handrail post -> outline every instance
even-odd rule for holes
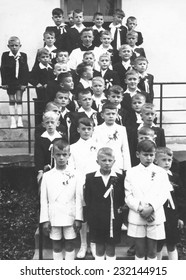
[[[28,151],[30,155],[31,153],[31,128],[30,113],[30,91],[28,86],[27,88],[27,104],[28,120]]]
[[[163,107],[163,85],[164,84],[160,83],[160,126],[162,129],[162,121],[163,115],[162,111]]]

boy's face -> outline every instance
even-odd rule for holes
[[[145,165],[143,166],[147,167],[154,162],[155,156],[155,149],[150,152],[140,151],[142,152],[136,152],[137,159],[138,158],[139,158],[142,165]]]
[[[93,67],[95,59],[93,55],[91,54],[86,54],[83,59],[83,63],[84,62]]]
[[[87,47],[91,46],[94,38],[93,33],[91,30],[89,31],[87,31],[83,32],[81,36],[82,44]]]
[[[69,94],[67,93],[58,92],[57,91],[56,96],[54,101],[64,108],[69,104]]]
[[[8,47],[15,56],[21,47],[20,41],[19,40],[15,40],[10,42],[9,41]]]
[[[134,74],[130,74],[129,76],[128,74],[125,80],[125,81],[127,85],[130,90],[136,90],[137,88],[137,86],[139,82],[139,78],[137,74],[136,75]]]
[[[145,98],[140,98],[136,99],[132,99],[131,105],[133,110],[138,113],[142,112],[141,111],[142,106],[145,104]]]
[[[150,109],[147,109],[141,113],[141,117],[144,123],[144,125],[149,126],[147,127],[151,127],[156,116],[156,114],[154,110]]]
[[[55,65],[54,68],[54,74],[58,77],[59,74],[63,72],[67,72],[62,70],[64,70],[62,66],[60,65]]]
[[[49,54],[43,54],[45,53],[41,54],[39,58],[38,57],[39,62],[40,62],[45,66],[47,66],[48,62],[49,64],[50,58]]]
[[[119,55],[123,61],[127,61],[131,58],[132,54],[132,51],[130,47],[128,46],[127,48],[127,46],[119,51]]]
[[[104,120],[107,126],[108,124],[109,126],[114,124],[118,114],[117,111],[117,109],[105,109],[101,114],[101,115]]]
[[[60,26],[63,21],[63,15],[61,14],[59,15],[54,15],[52,18],[56,26]]]
[[[116,14],[113,16],[113,20],[114,24],[118,25],[116,24],[122,24],[123,18],[123,16],[118,14]]]
[[[57,170],[58,169],[64,169],[66,167],[68,160],[70,156],[70,151],[69,146],[65,147],[63,150],[59,149],[55,146],[54,145],[53,152],[53,157],[55,160]]]
[[[64,89],[68,91],[72,90],[74,88],[74,84],[73,79],[72,77],[67,77],[62,80],[64,81],[60,83],[60,86]]]
[[[135,30],[135,29],[137,25],[137,20],[131,20],[129,19],[126,24],[128,28],[129,32],[131,30]]]
[[[78,133],[80,134],[80,138],[84,139],[82,140],[87,140],[92,137],[93,130],[93,126],[87,126],[81,123],[80,123],[78,128],[77,129]]]
[[[97,28],[103,27],[102,26],[104,22],[103,16],[101,15],[96,15],[95,19],[93,20],[95,21],[93,21]]]
[[[97,159],[97,162],[100,167],[100,172],[103,174],[109,174],[111,171],[111,169],[114,163],[115,163],[115,159],[114,156],[104,154],[100,154]]]
[[[109,68],[111,62],[110,58],[106,56],[102,56],[101,58],[100,56],[99,63],[101,70],[105,70]]]
[[[56,58],[56,61],[62,63],[67,63],[69,60],[69,56],[68,52],[59,52]]]
[[[93,102],[91,93],[86,93],[88,94],[79,94],[79,103],[85,111],[87,111],[91,109],[92,103]]]
[[[109,92],[108,99],[111,103],[113,103],[118,106],[121,102],[123,98],[122,93],[118,93],[120,94],[112,92],[110,94]]]
[[[147,135],[143,134],[138,134],[138,142],[140,142],[144,140],[149,140],[154,141],[155,139],[154,135],[149,135],[151,134]]]
[[[72,26],[74,25],[74,22],[73,13],[69,13],[68,16],[68,21],[71,27]]]
[[[58,106],[54,104],[50,104],[50,107],[47,108],[47,111],[52,111],[58,114],[59,115],[60,114],[60,110]]]
[[[130,36],[127,36],[126,40],[128,44],[132,47],[134,47],[136,44],[138,39],[137,36],[133,35],[128,35]]]
[[[94,95],[99,97],[100,96],[103,94],[104,86],[104,84],[100,81],[95,81],[92,83],[92,87],[93,93]]]
[[[136,63],[135,68],[139,73],[142,73],[146,71],[147,69],[148,64],[147,63],[146,61],[140,61]]]
[[[166,154],[160,153],[162,154],[158,154],[155,161],[156,161],[156,164],[161,167],[167,171],[171,168],[173,158],[172,160],[172,156],[170,156]]]
[[[49,34],[45,34],[44,37],[44,41],[48,47],[52,47],[54,45],[55,41],[55,37],[54,36]]]
[[[55,131],[57,126],[58,126],[58,120],[53,118],[47,118],[43,123],[43,125],[48,133],[49,135],[53,135]]]
[[[107,35],[105,34],[101,36],[100,40],[102,43],[104,48],[105,46],[105,48],[109,47],[112,41],[112,39],[110,35]]]
[[[93,77],[93,70],[92,65],[91,67],[90,65],[86,67],[86,71],[84,75],[86,78],[86,79],[91,80]]]
[[[73,16],[74,24],[76,24],[77,26],[81,25],[84,20],[83,13],[82,12],[80,13],[74,13],[74,18]]]

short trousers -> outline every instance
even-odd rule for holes
[[[9,85],[7,90],[7,94],[10,95],[15,95],[16,93],[16,91],[21,90],[21,85],[16,85],[18,86],[14,85],[16,86],[11,86]]]
[[[127,233],[129,237],[130,236],[136,238],[142,238],[147,237],[151,239],[158,240],[165,239],[165,234],[164,223],[156,225],[138,225],[129,223],[128,225],[128,229]]]
[[[74,239],[76,238],[76,234],[74,230],[73,226],[65,226],[63,227],[53,226],[51,227],[50,238],[53,240],[61,240],[63,236],[65,238],[63,239],[71,240],[69,239]]]

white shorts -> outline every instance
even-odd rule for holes
[[[65,238],[63,239],[71,240],[69,239],[74,239],[76,238],[76,234],[74,230],[73,226],[67,226],[61,227],[53,226],[51,227],[50,238],[53,240],[61,240],[63,236]]]
[[[158,240],[165,239],[165,234],[164,223],[156,225],[138,225],[129,223],[128,225],[128,229],[127,234],[132,237],[141,238],[147,237],[151,239]]]

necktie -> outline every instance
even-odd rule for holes
[[[120,29],[121,28],[117,27],[116,31],[117,33],[117,35],[116,46],[117,49],[118,51],[121,46],[121,42],[120,33]]]
[[[14,58],[16,62],[15,73],[15,77],[18,78],[19,72],[19,60],[20,56],[19,55],[15,55],[17,56],[14,56]]]

